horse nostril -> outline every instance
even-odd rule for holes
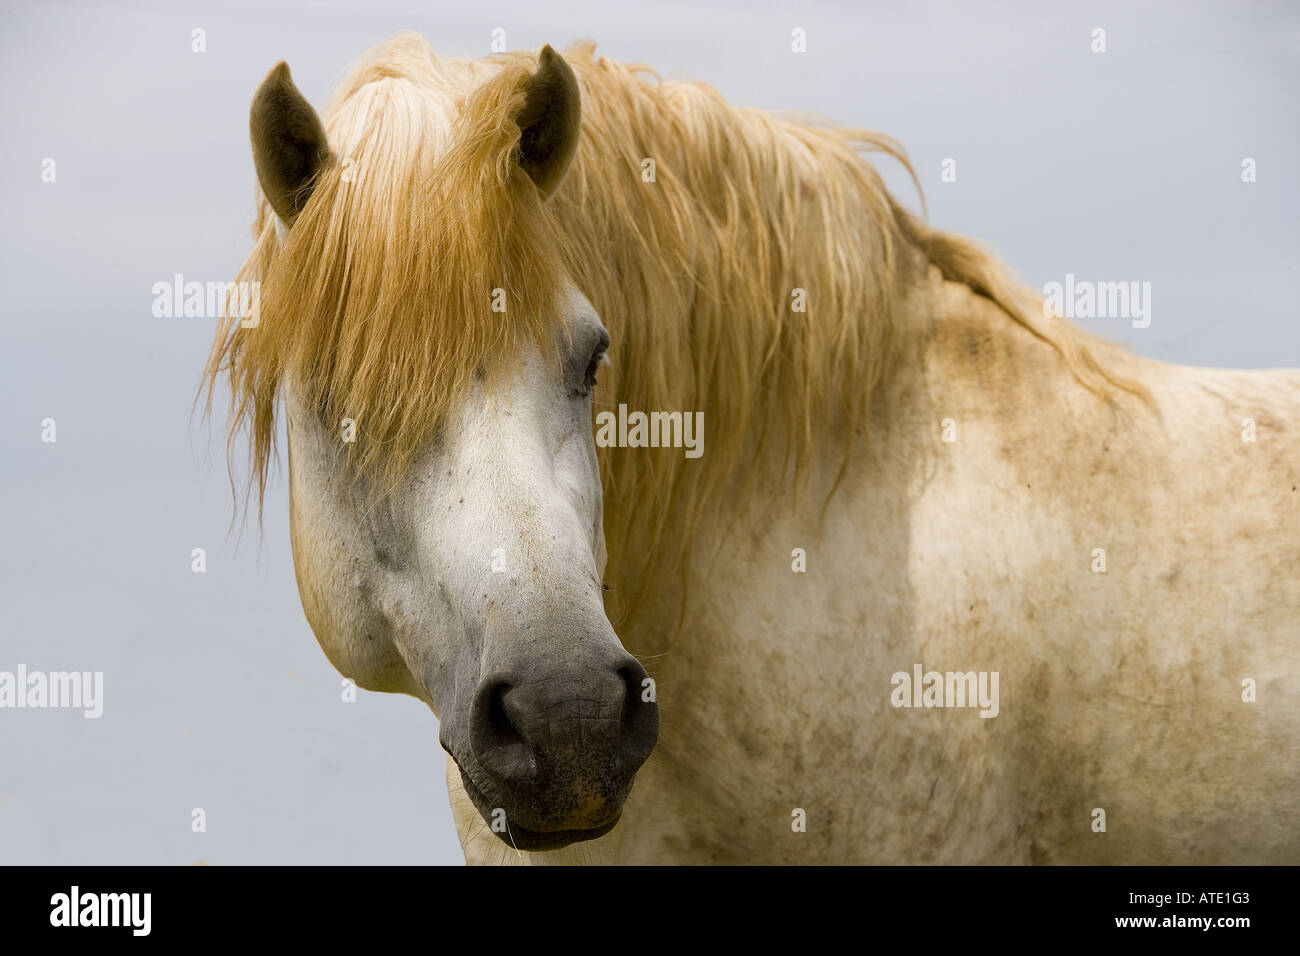
[[[495,740],[504,743],[522,742],[523,738],[510,716],[505,704],[505,696],[513,689],[513,685],[501,682],[487,689],[485,696],[486,712],[485,716],[490,733]]]
[[[657,701],[653,689],[653,683],[639,662],[632,660],[617,671],[625,686],[620,733],[620,762],[625,772],[634,773],[648,757],[656,744],[659,724]]]
[[[506,696],[516,688],[512,680],[502,677],[493,677],[482,682],[471,705],[470,742],[473,752],[484,769],[503,780],[516,781],[530,777],[537,771],[535,758],[522,730],[511,716]]]

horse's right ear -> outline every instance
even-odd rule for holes
[[[545,196],[549,197],[557,188],[577,150],[581,116],[579,87],[573,71],[567,62],[547,44],[540,52],[537,69],[529,80],[525,101],[517,119],[520,128],[519,163]]]
[[[250,135],[256,172],[262,188],[273,210],[286,225],[292,224],[310,197],[317,173],[331,162],[325,131],[318,115],[293,82],[287,63],[281,61],[269,73],[255,94],[250,113]]]

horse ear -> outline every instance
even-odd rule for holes
[[[574,72],[567,62],[547,44],[539,55],[538,66],[529,83],[524,105],[516,118],[521,130],[519,163],[547,198],[559,185],[577,149],[581,117],[579,88]]]
[[[272,208],[284,223],[291,224],[303,208],[311,193],[317,173],[331,161],[325,132],[318,115],[293,82],[287,63],[281,61],[269,73],[255,94],[250,113],[250,135],[256,172],[262,188]]]

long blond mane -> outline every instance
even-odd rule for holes
[[[407,34],[380,46],[346,79],[324,117],[337,162],[320,174],[311,199],[282,245],[264,199],[255,226],[256,245],[237,278],[261,283],[259,324],[245,329],[232,317],[219,328],[207,369],[208,400],[223,373],[231,382],[230,448],[246,429],[251,455],[250,479],[261,499],[273,453],[277,396],[291,380],[336,429],[346,417],[358,423],[352,466],[380,489],[393,487],[477,375],[505,376],[522,341],[546,342],[566,279],[587,295],[612,333],[612,375],[601,376],[596,407],[705,412],[705,456],[691,461],[673,449],[600,449],[611,579],[619,588],[611,617],[630,608],[645,582],[685,566],[695,525],[729,491],[746,456],[767,442],[784,451],[794,482],[811,458],[821,422],[833,416],[841,434],[853,436],[894,358],[893,298],[910,251],[986,297],[1056,348],[1079,380],[1099,393],[1127,385],[1102,366],[1077,328],[1044,316],[1036,295],[1011,281],[996,260],[969,241],[928,228],[896,204],[863,153],[884,153],[911,170],[900,148],[885,136],[732,107],[707,85],[661,82],[647,70],[595,57],[591,44],[566,50],[582,92],[582,138],[573,169],[547,204],[514,161],[520,133],[515,121],[536,56],[519,52],[471,62],[440,62],[421,38]],[[494,290],[504,290],[505,312],[493,311]],[[807,311],[791,308],[799,289]]]

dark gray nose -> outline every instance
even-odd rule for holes
[[[477,762],[494,780],[511,805],[508,814],[524,826],[536,831],[579,830],[602,826],[617,817],[636,772],[652,751],[658,732],[658,704],[643,700],[644,667],[622,650],[612,662],[534,668],[527,673],[499,672],[482,679],[475,693],[470,713],[470,745]]]

